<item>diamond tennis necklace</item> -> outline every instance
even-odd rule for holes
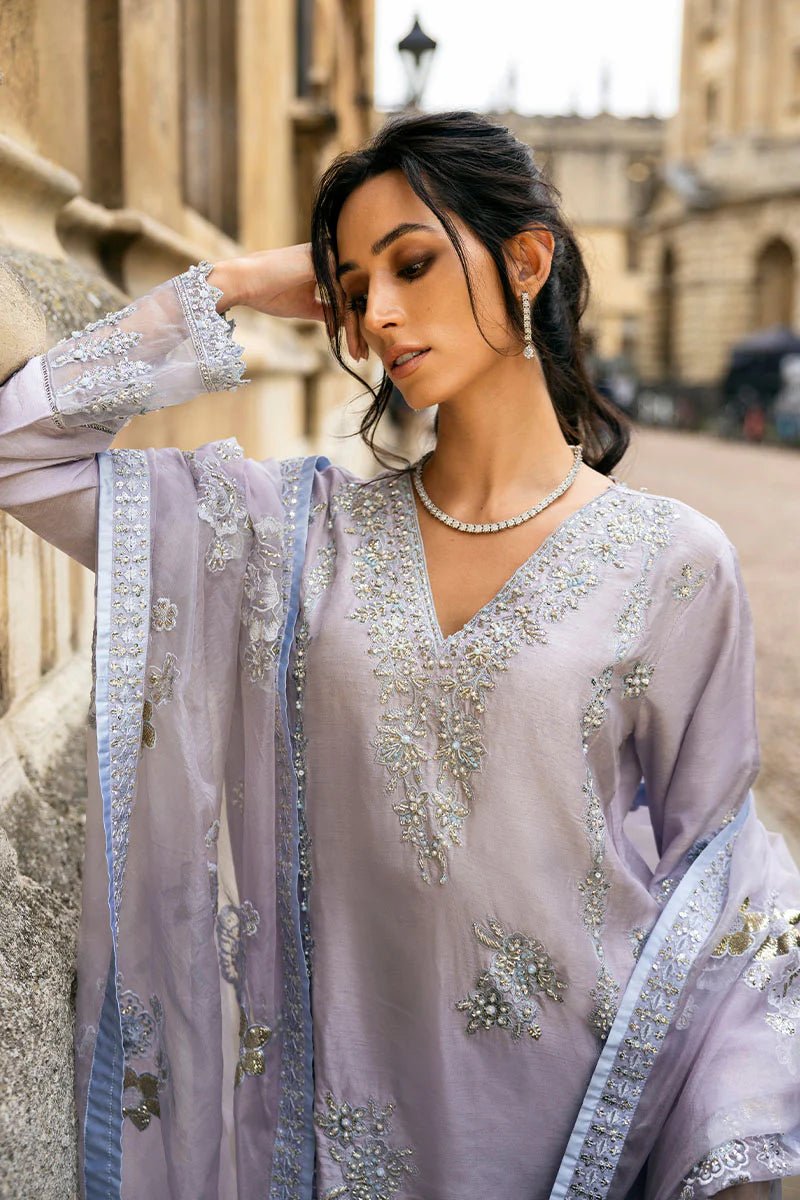
[[[422,480],[422,468],[433,453],[432,449],[417,461],[413,469],[412,477],[415,489],[422,503],[430,514],[450,527],[468,533],[482,533],[495,532],[522,524],[536,515],[552,503],[568,489],[577,475],[582,459],[582,444],[576,444],[570,447],[574,456],[574,462],[569,472],[562,482],[547,496],[535,505],[516,516],[499,521],[480,524],[463,522],[445,513],[435,505],[427,493]]]

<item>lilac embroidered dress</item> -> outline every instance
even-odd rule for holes
[[[395,1200],[697,1199],[743,1180],[774,1180],[800,1173],[800,880],[783,842],[757,820],[752,787],[760,764],[754,711],[752,622],[734,548],[717,524],[680,501],[615,484],[571,515],[462,629],[445,638],[437,623],[409,475],[386,473],[367,483],[321,459],[254,462],[230,438],[192,451],[107,451],[113,433],[135,413],[241,383],[242,363],[201,265],[24,366],[0,391],[0,505],[97,572],[96,729],[89,728],[90,789],[75,1055],[85,1196]],[[648,813],[653,854],[640,851]]]

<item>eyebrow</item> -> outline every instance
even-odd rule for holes
[[[426,224],[406,222],[398,225],[378,239],[370,248],[373,256],[378,255],[400,237],[411,232],[418,231],[437,232],[432,226]],[[338,266],[336,270],[336,277],[339,281],[342,275],[350,271],[358,269],[358,264],[353,261],[346,261]]]

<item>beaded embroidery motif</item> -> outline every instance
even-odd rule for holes
[[[680,1185],[679,1200],[690,1200],[706,1194],[705,1189],[713,1185],[716,1193],[722,1186],[731,1187],[737,1184],[751,1182],[753,1177],[749,1167],[758,1165],[766,1167],[771,1171],[784,1173],[792,1168],[778,1135],[764,1135],[731,1140],[721,1145],[695,1165]]]
[[[311,843],[306,814],[307,739],[303,721],[308,648],[310,640],[309,619],[320,598],[332,579],[336,560],[336,545],[323,545],[318,548],[314,562],[306,577],[303,604],[296,628],[292,672],[294,691],[294,723],[292,731],[293,759],[297,781],[297,798],[299,858],[299,896],[301,931],[307,974],[311,979],[313,947],[309,908],[312,879]]]
[[[475,991],[455,1004],[456,1009],[468,1014],[466,1033],[471,1034],[494,1028],[503,1029],[509,1032],[513,1040],[518,1041],[526,1034],[537,1041],[543,1033],[538,1022],[539,1010],[538,999],[544,997],[562,1003],[567,984],[559,975],[543,944],[535,938],[519,932],[507,933],[496,919],[488,917],[484,926],[473,922],[473,933],[482,945],[494,951],[487,969],[481,972],[476,982]]]
[[[338,1200],[346,1196],[356,1200],[390,1200],[399,1193],[407,1177],[416,1173],[412,1150],[408,1148],[399,1149],[389,1145],[390,1119],[395,1107],[392,1101],[381,1107],[371,1096],[365,1106],[355,1106],[348,1102],[339,1103],[331,1091],[325,1094],[325,1110],[315,1112],[314,1120],[329,1141],[328,1153],[340,1169],[343,1184],[329,1189],[323,1193],[322,1200]]]

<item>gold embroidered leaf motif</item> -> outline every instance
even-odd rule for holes
[[[538,939],[520,932],[507,933],[496,918],[488,916],[484,925],[473,923],[473,931],[480,944],[494,951],[488,967],[480,972],[473,991],[454,1004],[457,1010],[468,1014],[466,1032],[470,1035],[497,1027],[509,1032],[513,1040],[518,1041],[525,1035],[537,1041],[543,1034],[538,1020],[539,1012],[538,998],[545,997],[561,1003],[568,984],[559,975],[546,949]]]
[[[157,734],[155,728],[151,722],[153,714],[153,705],[149,700],[145,700],[143,707],[142,746],[151,749],[156,745],[157,739]]]
[[[134,1096],[130,1098],[138,1102],[125,1104],[123,1095],[123,1117],[129,1118],[136,1128],[143,1131],[149,1127],[153,1115],[160,1118],[159,1081],[155,1075],[146,1072],[139,1074],[130,1067],[125,1067],[123,1083],[123,1092],[133,1092]]]
[[[759,943],[753,956],[755,961],[766,961],[788,953],[800,944],[800,911],[794,910],[763,912],[751,909],[751,898],[746,896],[739,909],[736,924],[720,941],[712,952],[712,957],[740,956]],[[765,930],[769,932],[763,937],[759,937]]]
[[[274,1031],[267,1025],[258,1023],[250,1024],[246,1011],[242,1006],[240,1010],[239,1033],[240,1046],[239,1057],[235,1071],[234,1087],[238,1087],[245,1075],[254,1076],[264,1075],[265,1070],[264,1047],[270,1042]]]

